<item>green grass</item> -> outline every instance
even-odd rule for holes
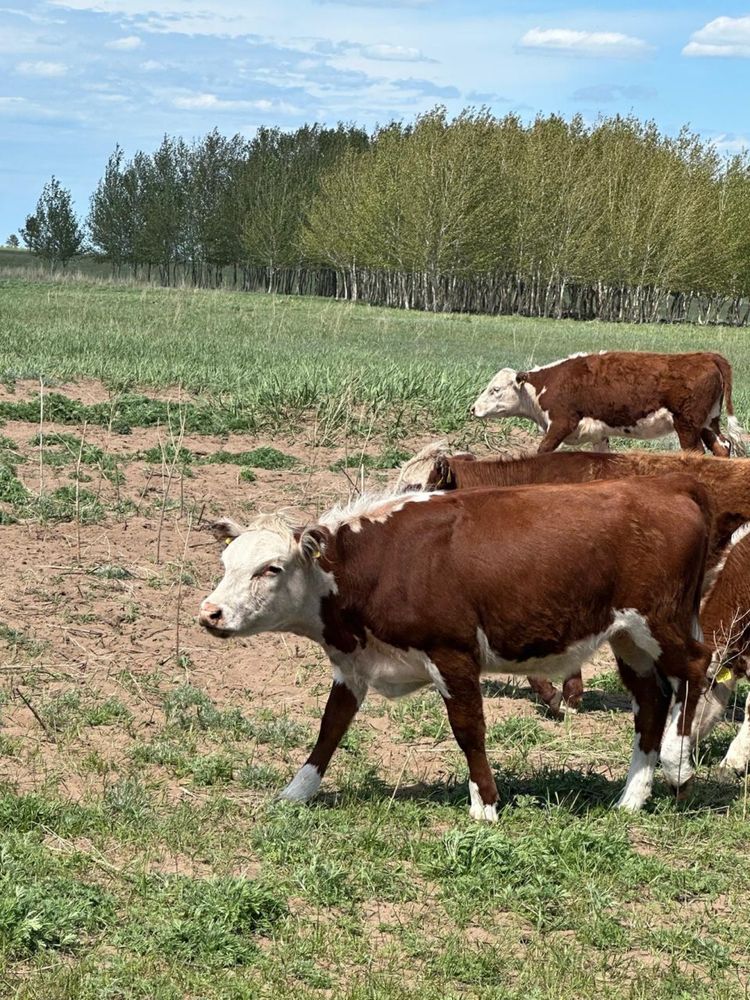
[[[86,533],[105,539],[54,582],[30,577],[66,606],[72,644],[45,630],[46,596],[29,593],[32,616],[6,609],[0,629],[0,996],[20,1000],[152,1000],[340,997],[344,1000],[594,1000],[748,1000],[750,815],[743,781],[716,781],[716,767],[735,729],[726,723],[705,743],[692,799],[677,804],[659,780],[647,810],[629,817],[611,811],[627,769],[632,726],[615,674],[599,674],[582,713],[557,724],[528,705],[523,687],[487,683],[485,697],[518,711],[493,714],[486,738],[501,797],[498,824],[484,827],[469,820],[465,763],[451,736],[443,705],[435,693],[387,705],[373,697],[343,741],[316,801],[304,807],[279,802],[275,796],[305,758],[315,738],[318,714],[286,697],[282,703],[231,687],[207,664],[187,626],[179,661],[168,638],[139,659],[104,657],[104,674],[88,669],[101,654],[94,633],[112,627],[147,632],[173,621],[176,582],[196,587],[201,566],[168,561],[148,579],[163,590],[162,610],[154,612],[139,558],[107,544],[105,524]],[[399,437],[414,430],[466,429],[466,405],[500,365],[539,363],[577,350],[619,346],[723,350],[734,362],[737,411],[747,420],[750,350],[744,331],[541,322],[504,318],[414,315],[326,301],[0,278],[0,367],[7,382],[26,374],[47,379],[45,413],[72,430],[44,442],[65,466],[80,464],[115,481],[119,466],[80,439],[82,421],[122,431],[145,426],[212,432],[263,426],[284,431],[261,450],[212,452],[245,474],[290,467],[286,446],[299,418],[315,417],[321,435],[362,433],[366,466],[387,470],[406,449]],[[75,516],[73,486],[37,499],[17,478],[23,457],[9,438],[0,438],[0,516],[42,521]],[[56,392],[55,383],[80,374],[105,379],[113,395],[107,403],[84,406]],[[314,661],[286,653],[278,668],[324,698],[328,680]],[[29,420],[24,446],[38,430],[39,402],[19,396],[0,407],[0,418]],[[167,443],[146,460],[194,467],[206,458]],[[179,407],[148,394],[179,381],[195,398]],[[118,625],[88,601],[117,595]],[[95,500],[94,521],[108,514],[92,489],[79,495],[84,511]],[[15,695],[15,686],[33,703],[42,726]],[[357,445],[342,468],[363,462]]]
[[[421,314],[315,299],[194,290],[144,288],[80,282],[50,283],[0,277],[0,374],[6,379],[42,376],[51,382],[85,376],[102,379],[113,391],[113,402],[88,407],[47,397],[51,415],[71,423],[99,422],[125,432],[130,426],[175,423],[178,408],[131,392],[135,386],[163,387],[179,384],[199,398],[182,407],[187,430],[213,432],[283,425],[305,413],[316,413],[324,428],[346,427],[352,431],[388,430],[395,436],[414,423],[438,432],[460,428],[467,422],[467,407],[499,366],[543,363],[576,351],[622,347],[673,351],[709,348],[725,352],[735,367],[736,405],[742,419],[749,410],[750,343],[744,330],[546,321],[519,318]],[[38,418],[37,404],[0,404],[0,416],[19,417],[23,406]]]

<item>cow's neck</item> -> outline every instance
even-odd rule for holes
[[[549,424],[549,418],[547,413],[543,408],[540,398],[544,390],[545,384],[544,374],[540,372],[530,374],[523,388],[520,401],[523,412],[522,415],[534,421],[539,426],[546,431]]]

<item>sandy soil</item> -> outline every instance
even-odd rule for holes
[[[85,727],[75,739],[81,757],[93,753],[119,768],[134,740],[150,740],[164,721],[161,700],[170,686],[187,682],[204,690],[221,707],[232,706],[249,715],[265,707],[304,721],[313,734],[327,695],[331,675],[323,654],[312,642],[278,634],[228,643],[212,640],[196,625],[196,609],[219,575],[219,544],[200,526],[218,514],[241,520],[251,511],[284,509],[303,521],[351,495],[358,473],[329,470],[332,463],[362,446],[316,447],[314,427],[293,435],[208,437],[188,434],[182,444],[199,456],[223,450],[236,452],[270,445],[299,460],[293,470],[257,470],[255,483],[240,482],[238,466],[193,464],[186,475],[136,459],[123,460],[124,483],[114,486],[95,467],[84,468],[91,481],[81,484],[109,506],[127,499],[136,509],[124,516],[110,512],[102,523],[79,527],[73,522],[44,526],[33,522],[0,527],[4,565],[0,597],[0,624],[45,645],[41,654],[0,642],[0,689],[7,697],[0,711],[2,736],[21,739],[28,753],[0,758],[0,774],[24,790],[54,783],[74,799],[101,785],[101,776],[88,768],[70,769],[70,745],[50,740],[21,694],[35,707],[59,691],[79,691],[84,699],[118,697],[134,716],[130,726]],[[74,482],[75,460],[59,467],[41,464],[33,424],[8,421],[0,432],[15,441],[25,459],[17,473],[31,491],[47,490]],[[376,737],[374,754],[385,780],[395,780],[404,768],[405,743],[395,740],[395,724],[380,709],[377,695],[362,721]],[[422,741],[409,748],[409,777],[420,782],[443,778],[454,766],[455,746],[451,739]],[[91,426],[85,439],[122,458],[166,442],[161,430],[136,428],[125,437]],[[544,716],[519,678],[519,697],[487,697],[488,724],[515,715]],[[106,397],[106,391],[94,382],[54,388],[90,403]],[[377,489],[395,478],[393,472],[368,472],[363,485]],[[0,389],[0,398],[22,398],[39,390],[31,383],[19,385],[13,395]],[[588,677],[614,665],[606,652],[585,670]],[[184,788],[165,776],[165,796],[180,796]],[[428,442],[426,436],[398,444],[411,453]],[[79,433],[75,427],[47,425],[44,432]],[[574,722],[579,729],[601,724],[581,715]],[[305,749],[289,751],[289,761],[302,761]],[[377,456],[383,442],[369,441],[367,451]],[[529,445],[520,436],[511,442],[514,451]]]

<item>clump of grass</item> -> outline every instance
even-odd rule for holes
[[[70,485],[59,487],[48,493],[44,493],[39,496],[32,496],[27,493],[23,502],[16,505],[15,510],[23,519],[33,519],[45,523],[69,522],[78,520],[83,525],[94,524],[104,519],[106,511],[103,505],[96,495],[87,490]]]
[[[253,730],[249,721],[236,709],[220,710],[204,692],[186,683],[175,688],[164,697],[164,709],[168,723],[184,731],[201,730],[223,731],[236,739],[252,735]]]
[[[532,748],[548,741],[550,737],[537,718],[530,717],[512,716],[507,719],[488,727],[486,738],[487,746],[493,748],[508,749],[525,753]]]
[[[101,886],[82,881],[73,868],[54,859],[33,837],[14,836],[0,844],[0,952],[5,958],[22,959],[41,951],[72,951],[103,929],[112,917],[114,910],[114,900]]]
[[[407,742],[423,739],[441,740],[447,737],[450,731],[445,708],[438,696],[430,692],[423,695],[397,701],[390,709],[390,717],[398,725],[400,739]]]
[[[15,465],[3,462],[0,458],[0,501],[19,506],[25,504],[31,495],[23,484],[16,476],[16,470]]]
[[[288,455],[272,447],[265,446],[253,450],[234,453],[221,450],[213,454],[206,460],[206,464],[236,464],[241,466],[271,470],[279,470],[292,468],[299,463],[294,456]]]
[[[264,764],[249,764],[240,769],[237,775],[237,779],[242,786],[248,788],[263,789],[280,788],[282,784],[282,778],[278,770],[270,765]]]
[[[109,811],[127,822],[142,822],[149,815],[151,808],[151,802],[149,794],[141,781],[136,777],[123,777],[107,788],[104,797],[104,806]]]
[[[257,481],[257,476],[251,468],[244,467],[240,469],[239,476],[239,480],[242,482],[253,482]]]
[[[157,445],[138,453],[137,457],[151,464],[164,464],[177,467],[184,467],[192,464],[195,457],[191,451],[183,446],[167,443],[161,446]]]
[[[96,445],[84,441],[76,435],[63,432],[49,432],[41,436],[37,434],[32,440],[32,445],[43,446],[43,459],[45,463],[58,466],[73,463],[98,468],[106,479],[115,484],[124,483],[124,477],[116,457]],[[48,398],[45,397],[45,411]]]
[[[287,902],[276,890],[261,882],[243,877],[224,877],[196,880],[181,876],[149,881],[146,889],[141,922],[133,922],[121,936],[121,940],[135,950],[155,955],[162,961],[166,959],[211,968],[218,968],[247,965],[257,960],[258,950],[253,936],[269,932],[288,912]]]
[[[363,453],[354,453],[337,460],[329,466],[331,471],[339,471],[350,468],[360,468],[376,470],[387,470],[395,468],[410,457],[410,453],[396,448],[386,448],[380,455],[374,456]]]
[[[129,722],[132,718],[132,714],[118,698],[111,697],[86,709],[84,716],[85,722],[91,726],[108,725],[119,722]]]
[[[605,693],[620,694],[626,694],[627,692],[624,686],[617,670],[611,670],[596,675],[590,679],[587,683],[588,688],[601,691]]]
[[[105,579],[114,580],[121,580],[130,579],[134,576],[127,568],[119,566],[115,564],[103,564],[92,569],[92,575]]]
[[[48,647],[48,643],[38,641],[21,630],[11,627],[4,623],[0,622],[0,640],[4,641],[14,653],[21,652],[29,656],[33,657],[41,655]]]

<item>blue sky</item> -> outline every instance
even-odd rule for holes
[[[305,121],[354,121],[369,126],[395,118],[408,119],[440,102],[453,113],[468,105],[488,104],[499,115],[513,110],[528,119],[538,112],[580,113],[592,121],[601,113],[634,112],[673,133],[686,123],[729,153],[750,143],[750,0],[745,3],[657,0],[646,6],[611,0],[578,6],[549,0],[280,0],[262,3],[254,0],[0,0],[0,242],[20,226],[52,172],[73,192],[77,210],[85,215],[90,195],[116,142],[131,156],[137,149],[152,150],[165,132],[195,138],[215,126],[225,133],[251,135],[260,124],[292,128]]]

